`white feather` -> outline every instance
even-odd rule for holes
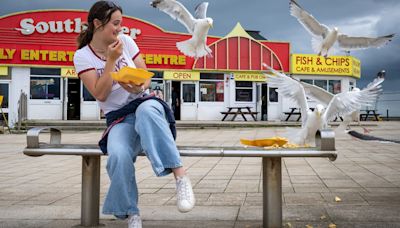
[[[155,0],[151,2],[152,6],[164,12],[169,15],[183,24],[192,35],[192,38],[181,42],[177,42],[177,48],[184,54],[191,57],[198,58],[202,57],[206,55],[211,55],[211,49],[207,47],[206,43],[207,39],[208,29],[212,26],[213,22],[212,18],[207,18],[206,14],[208,6],[208,2],[204,2],[198,5],[195,10],[196,18],[192,16],[188,10],[179,2],[174,0]]]
[[[340,34],[338,38],[339,47],[344,50],[349,50],[364,49],[372,47],[379,48],[385,45],[391,41],[394,36],[394,34],[388,35],[375,38],[367,37],[354,37],[348,36],[344,34]]]
[[[270,87],[276,87],[278,88],[277,92],[282,94],[282,95],[290,98],[294,100],[299,106],[301,110],[302,118],[302,123],[306,123],[307,115],[308,110],[309,110],[305,93],[304,89],[300,82],[292,78],[291,78],[284,74],[274,70],[264,63],[263,62],[263,66],[269,70],[273,74],[265,74],[268,80]]]
[[[381,84],[384,79],[379,77],[369,84],[365,89],[339,93],[339,94],[334,95],[316,86],[300,82],[282,73],[276,71],[265,64],[262,65],[271,72],[265,74],[269,85],[270,86],[278,88],[277,92],[286,97],[293,99],[301,108],[302,122],[302,127],[299,131],[291,132],[289,140],[294,143],[302,145],[307,144],[313,145],[315,142],[315,135],[318,130],[327,128],[327,122],[339,115],[342,116],[348,115],[355,111],[359,111],[362,106],[372,105],[376,101],[381,90]],[[317,104],[314,111],[310,111],[307,103],[306,94],[311,97],[321,102],[323,104]]]
[[[337,28],[335,27],[332,29],[327,26],[322,24],[309,13],[305,10],[294,0],[290,0],[290,14],[295,17],[304,28],[313,36],[312,43],[312,47],[315,52],[326,57],[328,56],[329,52],[335,43],[338,41],[340,48],[344,50],[350,50],[370,48],[373,47],[378,48],[386,44],[391,41],[395,34],[373,38],[374,37],[353,37],[343,34],[339,34]]]

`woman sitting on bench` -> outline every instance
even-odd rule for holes
[[[100,147],[104,153],[108,153],[107,170],[111,183],[103,207],[103,213],[112,214],[121,219],[129,218],[128,223],[129,227],[141,227],[142,223],[139,215],[138,202],[138,192],[134,164],[139,152],[144,151],[151,163],[153,170],[157,176],[163,176],[172,172],[176,178],[177,204],[179,211],[188,212],[194,207],[195,201],[190,180],[186,175],[174,139],[176,135],[175,122],[173,115],[167,104],[157,97],[151,96],[146,92],[150,84],[150,79],[141,85],[117,83],[112,79],[110,73],[125,66],[141,68],[146,68],[138,47],[131,37],[121,34],[122,9],[111,1],[98,1],[90,9],[87,20],[87,29],[82,31],[78,38],[78,49],[74,56],[74,64],[79,77],[90,92],[96,99],[106,116],[108,127],[99,143]]]

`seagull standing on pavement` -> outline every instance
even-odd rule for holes
[[[184,25],[188,31],[192,36],[190,39],[176,43],[177,48],[184,54],[191,57],[198,58],[205,56],[212,56],[212,51],[206,44],[209,28],[213,26],[213,19],[206,16],[208,6],[208,2],[203,2],[198,5],[195,9],[195,16],[193,17],[190,13],[180,2],[173,0],[155,0],[151,2],[151,6],[160,10],[164,12],[170,16]]]
[[[339,33],[338,28],[334,26],[332,29],[325,25],[320,23],[309,13],[305,10],[294,0],[290,0],[290,14],[295,17],[312,36],[312,47],[314,51],[320,55],[327,57],[329,52],[334,44],[338,42],[340,48],[345,51],[349,52],[351,50],[364,49],[372,47],[379,48],[391,41],[394,36],[394,34],[378,37],[354,37]]]

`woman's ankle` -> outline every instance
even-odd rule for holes
[[[186,176],[186,173],[184,168],[182,167],[178,167],[180,168],[176,168],[172,170],[174,175],[175,179],[178,179],[180,177]]]

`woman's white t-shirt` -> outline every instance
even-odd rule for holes
[[[74,61],[75,69],[79,77],[83,73],[91,70],[95,70],[97,74],[97,78],[101,76],[105,68],[106,60],[99,57],[93,50],[90,46],[91,45],[87,45],[82,48],[76,51],[74,55]],[[111,111],[119,109],[133,100],[139,97],[143,96],[143,92],[138,94],[134,94],[130,93],[121,87],[120,84],[114,81],[112,86],[112,90],[105,102],[97,101],[100,107],[103,111],[106,114]],[[139,55],[140,51],[138,47],[132,38],[126,35],[122,34],[118,36],[122,42],[123,46],[123,53],[116,62],[114,71],[118,71],[125,66],[136,67],[133,60]]]

